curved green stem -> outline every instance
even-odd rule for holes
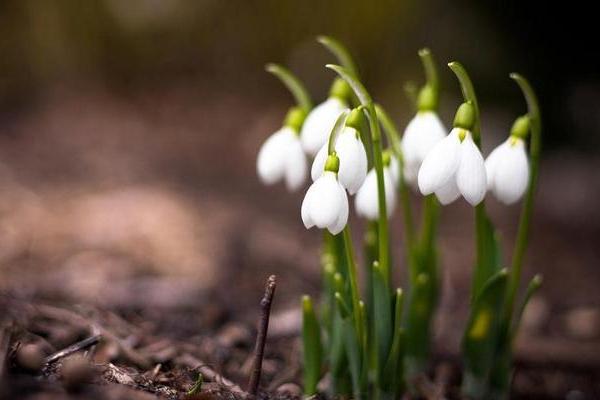
[[[462,65],[458,62],[450,62],[448,65],[455,74],[459,80],[464,100],[472,103],[475,113],[475,124],[473,128],[473,139],[477,146],[481,147],[480,115],[480,111],[475,91],[471,79]]]
[[[400,173],[399,191],[401,204],[403,212],[403,218],[406,241],[408,250],[407,255],[411,252],[414,244],[415,231],[412,214],[412,208],[410,202],[410,195],[408,186],[405,181],[402,173]],[[393,152],[401,166],[401,171],[404,171],[404,160],[401,148],[401,136],[392,120],[382,106],[376,104],[375,106],[378,118],[388,138],[388,141],[391,145]]]
[[[317,41],[329,50],[336,58],[340,64],[354,75],[358,75],[358,71],[350,53],[342,43],[332,37],[323,35],[317,37]]]
[[[486,281],[489,277],[482,277],[478,275],[486,273],[482,268],[485,257],[485,243],[484,236],[486,225],[485,201],[484,200],[476,206],[475,211],[476,239],[476,264],[475,273],[473,281],[472,300],[473,302],[478,290],[477,283]],[[462,65],[457,62],[451,62],[448,65],[458,78],[463,96],[464,100],[472,104],[474,113],[473,140],[478,147],[481,148],[480,111],[475,91],[471,80],[468,74]]]
[[[268,72],[276,76],[288,89],[294,97],[298,105],[307,113],[312,109],[312,100],[306,89],[299,79],[290,71],[286,68],[278,64],[272,63],[268,63],[265,68]]]
[[[513,255],[506,306],[506,311],[510,322],[512,314],[514,301],[519,284],[524,254],[527,246],[530,227],[530,223],[533,207],[535,190],[537,185],[539,170],[539,163],[541,143],[541,117],[538,100],[533,89],[527,80],[519,74],[513,73],[509,76],[517,82],[523,93],[528,107],[528,114],[530,121],[531,136],[530,141],[530,160],[531,170],[529,178],[528,190],[522,207],[516,243]]]
[[[331,132],[329,136],[328,143],[328,154],[331,155],[335,150],[335,143],[336,139],[339,134],[344,128],[349,114],[349,110],[344,110],[338,117]]]
[[[437,69],[431,52],[428,48],[424,48],[419,50],[418,54],[421,59],[425,72],[427,83],[437,92],[439,88],[439,81]]]
[[[351,86],[363,106],[369,120],[369,125],[372,137],[372,141],[374,160],[374,165],[377,176],[378,195],[379,217],[378,222],[379,236],[379,264],[386,278],[386,282],[389,288],[390,275],[389,254],[389,236],[383,167],[381,134],[376,109],[371,97],[365,88],[352,72],[341,66],[328,64],[326,67],[333,70]]]

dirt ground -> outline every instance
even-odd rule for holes
[[[248,380],[264,282],[271,273],[277,275],[278,281],[261,382],[262,398],[296,398],[300,393],[299,297],[303,293],[318,294],[320,283],[318,263],[319,233],[304,230],[299,217],[300,193],[288,194],[280,187],[262,187],[255,176],[254,159],[261,142],[277,127],[284,110],[258,98],[241,98],[228,93],[175,88],[124,96],[96,87],[48,89],[35,103],[0,114],[0,354],[5,360],[0,398],[47,399],[80,398],[124,399],[183,398],[202,373],[204,393],[189,398],[242,398]],[[600,234],[600,180],[596,178],[600,160],[590,156],[557,152],[545,154],[524,279],[541,272],[545,284],[527,312],[517,344],[513,399],[600,399]],[[442,303],[436,323],[435,360],[428,383],[453,398],[460,380],[458,350],[461,331],[465,324],[472,259],[472,212],[463,202],[444,209],[440,243],[444,278]],[[516,228],[519,207],[504,208],[491,199],[488,207],[503,236],[507,258]],[[397,215],[393,223],[397,280],[403,281],[401,224]],[[78,357],[47,358],[76,343]]]

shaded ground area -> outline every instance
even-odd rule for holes
[[[62,361],[46,367],[40,377],[27,373],[18,357],[19,349],[34,342],[45,357],[83,339],[102,333],[102,341],[77,353],[90,355],[98,366],[92,380],[103,384],[86,386],[80,398],[146,398],[183,395],[193,385],[200,365],[216,373],[211,379],[205,369],[203,375],[216,391],[222,382],[216,375],[245,386],[264,281],[269,274],[277,274],[279,283],[261,387],[272,395],[287,396],[298,394],[300,377],[297,304],[301,293],[317,294],[320,283],[318,264],[319,234],[303,230],[299,216],[300,194],[289,195],[281,188],[262,188],[255,177],[254,158],[261,142],[277,128],[284,111],[258,98],[244,99],[222,92],[180,88],[123,96],[91,86],[74,89],[56,88],[41,96],[35,105],[0,115],[0,307],[4,322],[11,321],[10,340],[5,338],[8,369],[1,398],[64,398]],[[594,205],[600,194],[600,182],[595,176],[600,160],[561,153],[547,154],[542,166],[541,184],[525,275],[541,272],[546,282],[525,317],[525,325],[517,344],[517,368],[514,382],[515,398],[564,398],[583,399],[600,398],[600,298],[596,292],[600,284],[600,210]],[[436,363],[422,393],[438,393],[442,387],[452,396],[459,379],[458,345],[465,321],[472,260],[472,215],[465,203],[444,208],[441,237],[444,277],[442,305],[437,322]],[[504,235],[507,256],[515,231],[518,208],[507,209],[490,200],[488,209]],[[403,277],[400,224],[396,217],[394,228],[398,281]],[[501,131],[502,123],[490,119],[490,132]],[[500,141],[489,138],[489,147]]]

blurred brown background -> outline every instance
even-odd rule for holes
[[[457,82],[444,63],[459,59],[473,77],[483,110],[484,147],[487,151],[502,141],[515,117],[525,112],[523,98],[507,74],[515,70],[527,76],[538,91],[544,115],[544,152],[534,225],[525,274],[544,273],[546,283],[531,308],[528,325],[530,332],[594,344],[600,337],[600,267],[599,152],[600,64],[588,39],[594,38],[592,14],[574,2],[567,5],[535,2],[425,1],[312,1],[56,0],[3,0],[0,7],[0,289],[4,292],[73,299],[111,307],[192,305],[199,299],[224,302],[235,310],[255,301],[268,272],[278,273],[280,282],[276,309],[295,307],[300,292],[318,292],[318,232],[304,230],[298,213],[302,193],[289,194],[281,187],[262,187],[255,176],[255,156],[262,141],[277,128],[292,99],[262,67],[271,60],[290,66],[306,83],[317,101],[323,100],[333,74],[322,67],[333,59],[313,39],[318,34],[332,34],[348,45],[372,94],[389,109],[402,128],[412,114],[401,88],[406,80],[423,81],[417,53],[419,47],[430,46],[439,61],[443,86],[442,115],[448,126],[460,98]],[[444,315],[464,315],[472,257],[472,212],[463,201],[444,209],[441,244],[445,279]],[[507,257],[516,229],[518,207],[504,208],[491,199],[488,206],[504,237]],[[402,275],[400,221],[394,221],[398,276]],[[453,322],[459,330],[463,319]]]

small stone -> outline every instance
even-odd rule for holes
[[[600,310],[593,307],[579,307],[568,312],[565,318],[565,323],[569,336],[578,339],[592,339],[596,337],[600,334]]]
[[[28,344],[22,346],[18,349],[16,357],[18,365],[24,369],[33,372],[37,372],[42,368],[44,360],[44,355],[42,350],[39,345],[35,344]]]
[[[62,371],[63,384],[67,390],[73,392],[81,390],[85,384],[91,382],[95,374],[95,370],[88,360],[82,356],[76,355],[68,358],[63,362]]]

